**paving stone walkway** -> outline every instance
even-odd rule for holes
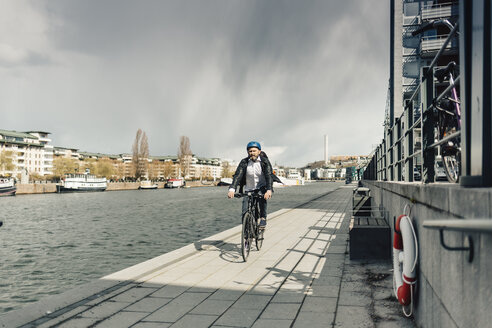
[[[411,320],[403,317],[397,302],[392,295],[392,279],[389,262],[372,262],[350,261],[348,257],[348,237],[350,218],[352,187],[347,185],[299,207],[278,211],[270,216],[261,251],[252,250],[248,262],[244,263],[240,254],[239,227],[206,239],[164,256],[103,278],[92,285],[83,287],[31,308],[22,309],[0,318],[0,327],[131,327],[140,328],[163,327],[311,327],[415,327]]]

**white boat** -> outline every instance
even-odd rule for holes
[[[158,189],[158,185],[149,180],[143,180],[145,181],[141,181],[140,184],[139,189],[144,190]]]
[[[95,175],[91,175],[87,170],[85,174],[69,174],[64,177],[59,185],[57,185],[57,193],[66,192],[86,192],[101,191],[105,191],[107,187],[107,182],[106,178],[96,177]]]
[[[221,178],[219,184],[218,182],[218,186],[228,186],[232,184],[233,179],[231,178]]]
[[[282,184],[275,182],[273,184],[274,187],[297,186],[295,185],[304,185],[305,181],[305,180],[301,178],[297,179],[287,178],[283,177],[279,177],[279,178],[282,182]]]
[[[180,179],[168,179],[168,180],[164,186],[164,188],[177,188],[184,187],[185,185],[184,179],[178,178]]]
[[[15,196],[16,190],[15,182],[13,178],[9,177],[0,177],[0,196]]]

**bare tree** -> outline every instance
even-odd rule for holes
[[[192,156],[192,152],[190,146],[190,141],[188,137],[186,136],[181,136],[180,139],[180,145],[178,151],[178,157],[181,170],[182,174],[183,177],[187,177],[189,173],[191,160]]]
[[[222,164],[222,177],[225,178],[231,178],[233,174],[231,171],[233,169],[228,161],[224,161]]]
[[[133,169],[134,175],[136,179],[140,179],[147,172],[148,166],[148,161],[149,151],[148,140],[145,132],[138,128],[136,135],[134,143],[132,149],[132,155]]]

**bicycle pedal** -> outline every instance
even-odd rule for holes
[[[258,241],[263,240],[265,239],[263,238],[257,238]]]

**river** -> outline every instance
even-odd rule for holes
[[[85,193],[26,195],[0,198],[0,220],[5,224],[0,229],[0,257],[2,265],[0,272],[0,313],[8,312],[52,294],[57,294],[81,284],[120,270],[230,228],[240,223],[241,199],[226,199],[227,187],[204,187],[200,188],[122,191],[95,193]],[[277,188],[272,199],[268,202],[268,213],[273,212],[282,208],[291,208],[335,189],[341,184],[324,182],[293,187]]]

